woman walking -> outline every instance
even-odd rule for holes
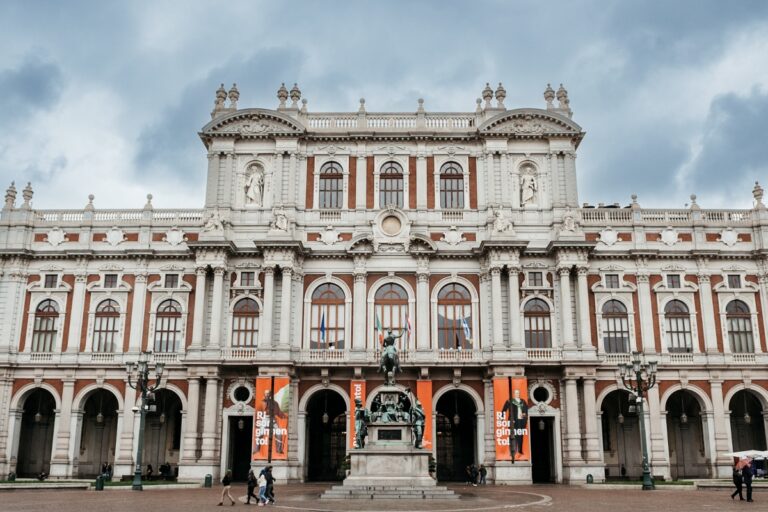
[[[740,460],[734,465],[733,472],[733,482],[736,488],[736,490],[730,495],[733,500],[737,494],[742,502],[744,499],[742,492],[743,479],[742,476],[742,466]]]
[[[264,470],[259,475],[257,482],[259,489],[259,493],[257,501],[258,501],[258,506],[264,506],[267,501],[266,493],[267,487],[267,482]]]
[[[250,501],[252,497],[259,503],[259,499],[254,495],[254,490],[257,484],[257,480],[253,470],[250,470],[248,474],[247,483],[247,495],[246,504],[250,504]]]
[[[223,486],[220,503],[219,501],[218,506],[222,506],[225,496],[231,501],[231,505],[233,506],[235,505],[235,501],[231,495],[230,490],[231,489],[232,471],[231,470],[227,470],[221,482]]]

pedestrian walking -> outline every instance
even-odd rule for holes
[[[744,499],[742,492],[743,483],[742,472],[742,465],[740,461],[737,461],[733,469],[733,482],[735,486],[736,490],[730,495],[733,500],[737,494],[742,502]]]
[[[487,470],[484,465],[481,464],[479,469],[480,479],[480,484],[482,485],[486,485],[486,482]]]
[[[742,478],[744,485],[746,488],[746,502],[753,502],[752,495],[752,486],[753,472],[752,463],[751,459],[747,459],[747,463],[742,469]]]
[[[276,480],[272,474],[272,464],[265,466],[265,471],[266,487],[265,496],[267,500],[267,503],[275,503],[274,487],[274,483]]]
[[[267,500],[266,494],[267,484],[265,473],[265,471],[261,471],[257,480],[257,484],[259,488],[258,503],[259,506],[263,506],[266,504]]]
[[[479,476],[479,472],[477,466],[473,463],[470,468],[470,479],[473,486],[477,486],[477,484]]]
[[[254,490],[257,485],[257,479],[253,471],[254,470],[250,470],[248,474],[247,483],[247,495],[246,504],[250,504],[250,501],[252,497],[258,502],[260,501],[254,494]]]
[[[233,506],[235,505],[235,501],[230,492],[231,486],[232,474],[232,470],[227,470],[221,482],[223,486],[220,503],[219,501],[218,506],[222,506],[225,496],[231,501],[231,505]]]

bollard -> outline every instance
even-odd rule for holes
[[[98,491],[103,491],[104,487],[104,479],[102,475],[98,475],[96,479],[95,484],[95,490]]]
[[[588,474],[586,477],[586,483],[588,484],[592,484],[594,481],[593,476],[592,474]]]
[[[211,488],[212,486],[212,475],[210,474],[206,474],[205,476],[204,483],[204,487],[207,488]]]

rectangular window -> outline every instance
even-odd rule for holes
[[[254,286],[255,282],[255,272],[240,272],[240,286],[246,287],[250,287]]]
[[[528,286],[533,287],[543,287],[543,272],[528,272]]]
[[[104,288],[116,288],[117,286],[117,274],[106,274],[104,277]]]
[[[729,288],[734,288],[736,289],[741,288],[741,277],[740,275],[736,275],[730,274],[732,275],[728,275],[728,284]]]
[[[680,288],[681,284],[680,275],[676,274],[671,274],[667,275],[667,286],[670,288],[676,288],[674,289]]]
[[[166,274],[165,279],[165,288],[173,289],[178,287],[179,279],[179,278],[178,274]]]
[[[617,274],[607,274],[605,277],[606,288],[612,289],[616,289],[619,288],[619,275]]]
[[[58,279],[58,275],[56,274],[46,274],[44,280],[44,287],[47,288],[55,288],[57,287]]]

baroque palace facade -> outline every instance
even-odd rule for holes
[[[752,210],[706,210],[695,203],[684,209],[643,209],[635,197],[628,206],[578,204],[575,155],[585,132],[573,120],[566,90],[547,87],[542,108],[507,109],[503,86],[484,89],[474,112],[428,113],[420,99],[415,113],[370,113],[362,99],[356,113],[310,113],[299,89],[279,88],[277,109],[238,108],[238,89],[218,89],[211,120],[199,134],[208,154],[205,206],[201,209],[160,210],[148,203],[138,210],[100,209],[90,200],[83,210],[44,210],[32,208],[32,187],[7,189],[0,229],[0,474],[50,472],[52,477],[91,477],[107,461],[119,476],[132,473],[138,441],[137,394],[128,384],[125,365],[151,350],[150,365],[166,364],[155,409],[147,414],[142,460],[157,469],[167,463],[183,479],[234,469],[236,478],[269,456],[280,479],[333,480],[344,475],[344,456],[352,446],[354,397],[367,398],[384,380],[378,369],[381,334],[393,328],[403,370],[396,380],[416,393],[428,414],[424,445],[434,453],[438,480],[463,479],[467,464],[485,464],[491,482],[508,483],[537,481],[570,482],[641,474],[639,419],[616,369],[636,350],[658,363],[658,383],[648,394],[644,415],[652,472],[664,478],[730,476],[729,450],[766,448],[768,393],[767,305],[768,301],[768,215],[757,184]],[[526,455],[510,456],[509,422],[498,395],[503,379],[517,383],[527,410]],[[271,403],[273,423],[265,421],[266,404]]]

